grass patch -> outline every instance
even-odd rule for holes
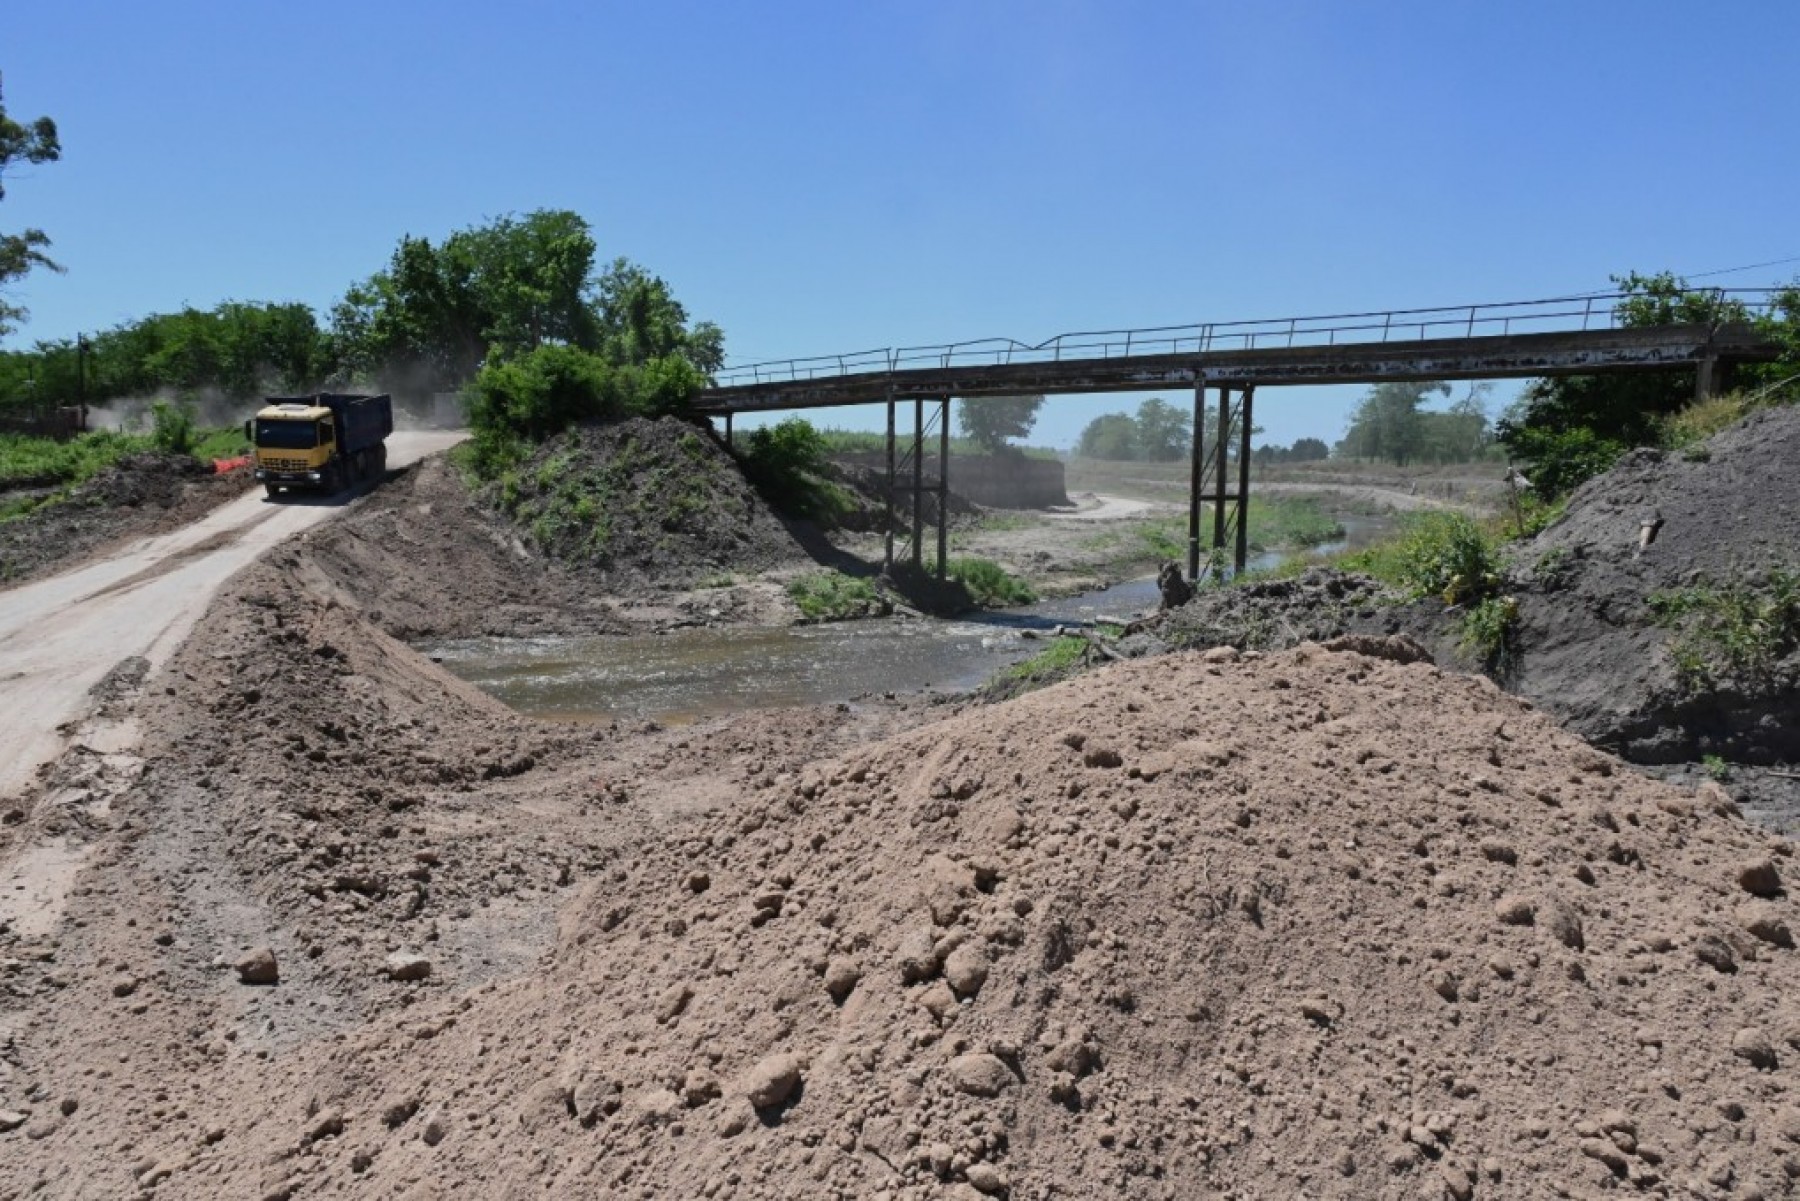
[[[1062,678],[1084,662],[1089,651],[1089,644],[1085,638],[1064,636],[1054,639],[1038,654],[1004,669],[1000,674],[1001,682],[1016,686],[1039,686]]]
[[[1742,580],[1722,585],[1707,583],[1652,594],[1647,601],[1657,623],[1670,631],[1668,650],[1680,683],[1690,694],[1716,690],[1727,679],[1758,687],[1773,683],[1779,661],[1800,645],[1800,570],[1775,568],[1761,582]]]
[[[13,434],[0,435],[0,487],[72,485],[81,483],[109,467],[125,455],[147,451],[152,447],[150,436],[99,430],[67,441]]]
[[[870,580],[833,571],[823,571],[799,577],[788,583],[787,592],[807,620],[821,622],[846,620],[882,614],[888,610],[886,602],[879,596]]]
[[[1037,599],[1036,594],[1025,582],[1005,571],[999,564],[987,559],[969,557],[949,559],[945,575],[962,583],[976,603],[986,608],[1016,606],[1031,603]]]
[[[1345,535],[1344,527],[1336,518],[1326,513],[1317,499],[1309,497],[1275,497],[1261,498],[1251,495],[1248,543],[1257,550],[1312,547],[1340,539]]]

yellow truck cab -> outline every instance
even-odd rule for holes
[[[349,485],[384,473],[386,460],[385,437],[392,432],[391,397],[322,393],[307,397],[271,398],[246,425],[246,435],[253,447],[255,477],[273,498],[282,488],[334,493]]]

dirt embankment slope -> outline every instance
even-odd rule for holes
[[[1574,493],[1565,516],[1518,550],[1509,582],[1521,600],[1514,666],[1508,685],[1535,699],[1580,734],[1645,763],[1668,763],[1715,753],[1746,763],[1800,762],[1800,644],[1776,647],[1766,670],[1747,675],[1722,670],[1702,687],[1682,682],[1670,649],[1674,631],[1653,610],[1655,599],[1696,585],[1737,593],[1767,585],[1772,571],[1800,577],[1800,406],[1761,411],[1686,454],[1639,450]],[[1704,659],[1723,669],[1729,649],[1723,644],[1700,647]],[[1755,639],[1758,631],[1744,627],[1729,636]],[[1647,528],[1655,535],[1641,546]]]

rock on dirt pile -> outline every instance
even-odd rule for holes
[[[1786,620],[1787,636],[1749,619],[1734,630],[1727,614],[1722,640],[1693,639],[1688,672],[1671,650],[1682,620],[1658,622],[1655,602],[1694,587],[1721,604],[1767,597],[1773,574],[1800,575],[1800,406],[1761,411],[1689,452],[1637,451],[1572,494],[1565,516],[1517,551],[1512,578],[1521,604],[1509,686],[1538,701],[1585,737],[1643,763],[1672,763],[1715,753],[1742,763],[1800,762],[1800,599]],[[1765,663],[1733,667],[1734,646],[1766,636]],[[1685,620],[1709,620],[1702,612]]]
[[[1785,1196],[1800,1168],[1800,1021],[1791,846],[1748,827],[1716,787],[1693,798],[1625,771],[1483,681],[1369,655],[1310,646],[1260,660],[1223,649],[1123,664],[1004,705],[971,711],[791,774],[772,764],[736,802],[619,862],[566,917],[560,947],[536,977],[410,1007],[360,1033],[215,1080],[217,1103],[164,1150],[183,1165],[157,1195],[563,1195],[757,1197],[1582,1197],[1631,1193],[1730,1198]]]

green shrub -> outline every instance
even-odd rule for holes
[[[946,576],[962,583],[976,603],[984,607],[1002,607],[1029,604],[1037,599],[1035,594],[1025,582],[1007,572],[998,564],[990,560],[978,558],[955,558],[946,563]]]
[[[1460,649],[1482,668],[1490,672],[1502,672],[1510,665],[1513,632],[1515,628],[1518,610],[1517,602],[1512,596],[1489,596],[1470,606],[1464,614],[1461,623]]]
[[[1539,497],[1550,500],[1566,495],[1582,482],[1609,469],[1629,447],[1625,442],[1604,438],[1585,426],[1554,431],[1537,427],[1521,427],[1512,431],[1509,449],[1529,465],[1528,474],[1534,489]]]
[[[1465,514],[1454,512],[1430,512],[1409,519],[1400,538],[1368,548],[1342,560],[1346,570],[1359,571],[1407,591],[1415,599],[1434,595],[1448,604],[1473,604],[1487,598],[1499,584],[1500,572],[1498,540]]]
[[[616,365],[597,355],[566,344],[542,345],[521,356],[483,366],[465,393],[472,447],[467,462],[479,479],[492,480],[528,459],[532,445],[583,422],[608,421],[634,415],[654,416],[680,410],[705,382],[691,363],[677,355],[653,359],[638,365]]]
[[[178,405],[157,401],[151,406],[152,420],[151,442],[158,451],[174,454],[192,454],[196,443],[195,416],[193,406],[184,403]]]
[[[751,430],[738,457],[747,478],[773,507],[790,516],[829,524],[848,512],[853,503],[844,489],[830,480],[825,442],[816,429],[803,418],[790,417],[775,425]]]
[[[788,583],[787,592],[808,620],[824,622],[884,615],[891,607],[882,599],[869,579],[848,576],[836,571],[823,571],[799,577]]]

